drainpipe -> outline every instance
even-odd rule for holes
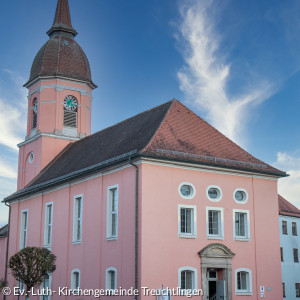
[[[131,156],[129,159],[129,163],[134,167],[136,168],[136,173],[135,192],[135,290],[138,290],[138,176],[139,174],[137,165],[135,165],[131,160]],[[138,298],[138,295],[135,295],[135,300],[139,299]]]
[[[9,207],[9,211],[8,228],[7,238],[6,253],[5,270],[5,275],[4,279],[6,283],[7,281],[7,277],[8,261],[8,257],[9,241],[10,225],[11,210],[11,206],[5,202],[5,205]],[[3,299],[6,300],[6,295],[4,295]]]

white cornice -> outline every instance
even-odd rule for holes
[[[58,91],[68,90],[80,92],[82,96],[89,96],[91,99],[92,101],[92,94],[90,93],[85,89],[72,87],[67,85],[55,84],[52,84],[48,85],[41,85],[34,89],[29,93],[28,94],[28,100],[34,93],[38,92],[39,93],[44,89],[49,88],[53,88],[57,90]]]
[[[269,176],[254,172],[239,170],[235,170],[227,168],[223,168],[214,166],[209,166],[194,164],[193,163],[181,162],[174,161],[172,162],[161,159],[160,159],[144,157],[142,158],[135,163],[137,164],[144,163],[148,164],[164,166],[169,167],[184,169],[197,171],[214,173],[230,175],[236,176],[249,177],[264,179],[274,180],[278,180],[279,177],[274,175],[275,176],[269,175]]]
[[[28,139],[23,142],[22,142],[17,145],[20,149],[20,147],[32,142],[35,140],[36,140],[41,137],[47,137],[66,140],[72,141],[76,141],[80,140],[80,138],[74,137],[69,137],[61,135],[57,135],[52,133],[40,133]]]

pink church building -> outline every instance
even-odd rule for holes
[[[255,158],[222,134],[178,101],[172,100],[91,135],[91,112],[92,92],[96,87],[91,78],[90,66],[86,55],[74,39],[77,33],[72,26],[67,0],[58,0],[55,17],[51,29],[47,32],[49,39],[41,48],[33,61],[29,80],[25,85],[28,89],[28,112],[27,135],[19,147],[18,191],[4,200],[10,206],[9,239],[9,257],[23,248],[29,246],[47,247],[57,256],[57,270],[47,278],[42,286],[52,288],[53,294],[43,299],[93,299],[92,290],[114,290],[116,299],[154,299],[159,297],[153,292],[164,287],[174,299],[184,299],[194,293],[195,299],[224,299],[229,300],[265,298],[271,300],[282,300],[282,288],[278,210],[277,180],[287,174]],[[19,284],[9,274],[8,279],[10,288]],[[67,295],[76,289],[80,295]],[[111,299],[109,295],[102,295],[101,299]],[[6,299],[18,299],[12,295]]]

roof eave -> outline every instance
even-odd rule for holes
[[[97,164],[88,168],[59,177],[31,187],[26,188],[26,187],[19,191],[5,198],[0,202],[4,203],[8,203],[22,198],[45,190],[72,181],[91,175],[111,166],[119,164],[134,158],[138,156],[137,150],[130,151],[127,156],[125,153],[121,158],[112,161],[106,164]]]
[[[60,79],[64,80],[70,80],[75,81],[80,83],[84,83],[88,85],[92,90],[97,88],[98,86],[91,81],[87,81],[74,78],[70,77],[49,75],[47,76],[38,76],[26,82],[23,86],[24,87],[29,88],[33,85],[40,80]]]
[[[140,155],[142,156],[154,159],[160,159],[164,160],[173,161],[184,163],[196,164],[200,166],[206,166],[220,168],[225,170],[228,169],[237,171],[241,171],[249,173],[258,174],[269,176],[273,176],[279,178],[287,177],[290,175],[283,172],[265,172],[257,170],[253,170],[241,167],[230,166],[226,165],[218,165],[207,162],[202,162],[198,161],[188,160],[177,158],[171,158],[163,156],[158,156],[144,153]]]

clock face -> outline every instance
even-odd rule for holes
[[[36,113],[37,115],[37,111],[38,105],[37,100],[35,100],[33,106],[34,113]]]
[[[73,96],[67,96],[64,100],[64,108],[67,110],[72,111],[76,111],[78,104],[77,99]]]

